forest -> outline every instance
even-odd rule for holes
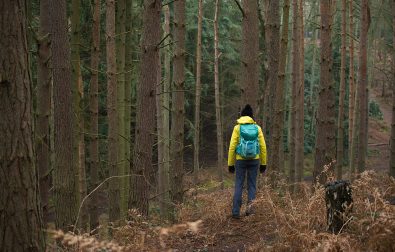
[[[381,251],[395,251],[395,0],[0,0],[0,251]],[[240,169],[243,159],[236,158],[236,175],[229,150],[236,128],[244,142],[240,124],[246,104],[252,105],[251,119],[264,136],[266,164],[259,151],[260,165],[256,173],[256,197],[250,198],[250,180],[240,188],[249,190],[243,195],[242,216],[232,214]]]

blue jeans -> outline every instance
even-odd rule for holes
[[[239,216],[240,214],[240,210],[242,203],[242,196],[243,186],[246,174],[247,174],[247,181],[248,199],[248,203],[255,199],[256,195],[256,182],[257,178],[258,170],[260,163],[259,159],[255,160],[237,160],[235,166],[236,175],[235,184],[235,189],[233,201],[232,215]]]

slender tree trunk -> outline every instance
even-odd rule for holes
[[[125,43],[126,35],[125,31],[126,15],[126,0],[116,0],[117,7],[116,16],[116,49],[117,57],[116,55],[117,67],[117,104],[118,136],[118,169],[119,175],[126,175],[126,162],[125,157],[126,141],[129,141],[126,137],[125,126],[125,61]],[[120,209],[121,217],[124,218],[127,213],[127,199],[128,195],[126,195],[126,178],[120,178]]]
[[[0,0],[0,29],[1,33],[0,42],[0,112],[1,116],[0,125],[0,169],[2,176],[0,176],[0,207],[1,211],[0,226],[0,251],[45,251],[45,242],[42,230],[41,212],[40,208],[37,175],[35,164],[33,137],[33,122],[32,109],[33,105],[32,90],[29,67],[29,59],[27,43],[26,12],[26,1],[8,1]]]
[[[362,0],[361,15],[361,25],[359,57],[359,75],[358,88],[360,100],[358,109],[360,114],[359,123],[358,138],[359,136],[358,145],[358,149],[359,153],[358,158],[358,172],[364,172],[366,165],[367,143],[367,132],[368,128],[366,123],[368,119],[368,87],[367,64],[367,55],[368,31],[370,22],[369,11],[368,0]]]
[[[161,10],[161,0],[144,0],[143,25],[141,48],[143,48],[141,58],[140,75],[140,79],[137,91],[136,122],[135,139],[133,161],[133,166],[131,170],[131,184],[133,187],[130,192],[129,203],[129,208],[136,208],[144,215],[148,215],[149,205],[148,206],[149,194],[149,181],[153,176],[154,171],[152,165],[152,149],[154,141],[155,123],[155,111],[156,85],[159,85],[158,78],[160,64],[159,53],[159,43],[161,39],[161,28],[160,24]]]
[[[124,141],[125,144],[123,157],[124,163],[124,174],[130,173],[131,161],[131,122],[132,114],[131,116],[132,99],[131,95],[132,87],[132,81],[133,59],[133,40],[132,23],[133,19],[132,15],[133,1],[131,0],[126,0],[126,14],[125,30],[126,34],[125,43],[125,85],[124,89],[125,95],[124,105],[125,109],[125,116],[124,122],[125,126],[124,133],[123,132],[125,138]],[[124,198],[125,209],[128,207],[128,200],[130,184],[130,178],[126,177],[122,178],[123,184],[122,183],[123,189],[121,192]]]
[[[40,3],[40,27],[39,34],[40,38],[38,42],[38,70],[37,93],[37,108],[36,131],[36,141],[35,145],[36,151],[36,165],[39,172],[40,196],[44,223],[48,223],[49,197],[49,192],[51,183],[50,166],[50,127],[51,105],[51,85],[52,85],[50,65],[50,28],[49,5],[49,1],[43,0]]]
[[[282,117],[280,119],[282,109],[284,104],[282,103],[281,98],[276,96],[278,81],[279,68],[280,48],[280,19],[279,6],[280,2],[276,0],[269,0],[267,24],[269,30],[268,43],[269,41],[268,52],[268,80],[267,84],[269,88],[269,100],[270,104],[269,113],[269,127],[270,135],[269,142],[271,143],[269,146],[269,168],[278,172],[280,171],[279,165],[280,161],[279,150],[280,152],[281,137],[282,133],[280,130]],[[249,53],[251,53],[257,56],[256,50]],[[259,63],[258,59],[256,63]]]
[[[337,128],[337,160],[336,164],[337,170],[337,178],[340,179],[342,178],[342,171],[344,156],[344,106],[345,96],[346,74],[346,42],[347,44],[346,37],[346,17],[347,19],[346,12],[346,0],[342,0],[341,5],[342,3],[342,8],[341,13],[342,11],[341,40],[341,71],[340,76],[339,99],[339,106]]]
[[[275,119],[275,128],[278,124],[279,132],[279,140],[273,135],[273,143],[279,141],[279,150],[278,148],[279,156],[279,171],[282,172],[284,171],[284,149],[283,145],[284,120],[285,98],[285,84],[286,70],[287,60],[288,44],[289,22],[290,0],[285,0],[283,5],[282,28],[280,48],[279,70],[278,81],[278,85],[276,90],[277,94],[276,94],[278,106],[277,107]]]
[[[356,127],[356,119],[354,116],[357,111],[355,110],[356,104],[356,89],[354,81],[354,75],[355,77],[354,70],[354,39],[351,35],[350,40],[350,52],[349,50],[350,55],[349,76],[349,160],[350,172],[353,173],[355,172],[354,161],[353,162],[354,157],[354,153],[356,149],[356,145],[353,139],[357,137],[354,130]],[[349,33],[352,35],[354,34],[353,5],[353,0],[349,0]]]
[[[298,95],[298,86],[300,82],[300,70],[299,65],[300,55],[299,22],[299,15],[298,0],[293,0],[293,15],[292,48],[292,86],[291,97],[290,120],[290,145],[289,168],[289,180],[292,185],[294,189],[293,185],[296,181],[296,147],[298,143],[297,140],[297,128],[298,124],[297,121]]]
[[[118,139],[118,122],[117,103],[117,99],[116,54],[115,29],[115,4],[114,0],[106,0],[106,47],[107,69],[107,103],[108,125],[108,168],[110,176],[119,176],[118,163],[118,146],[119,148]],[[110,201],[109,218],[111,222],[113,222],[120,219],[120,184],[118,179],[111,179],[109,185],[109,197]]]
[[[73,161],[73,129],[72,121],[73,115],[72,108],[72,84],[70,64],[70,44],[68,40],[68,28],[66,12],[66,1],[50,1],[51,25],[51,39],[53,79],[54,90],[53,94],[54,106],[54,127],[55,137],[54,141],[55,161],[55,165],[53,173],[54,201],[56,216],[56,227],[63,230],[70,230],[75,221],[77,213],[77,200],[75,171],[76,167]]]
[[[184,173],[183,155],[184,153],[184,121],[185,113],[184,102],[185,77],[184,73],[185,61],[185,0],[179,0],[174,3],[174,41],[176,41],[173,62],[173,97],[171,139],[172,140],[171,147],[171,156],[172,164],[171,162],[170,181],[171,181],[170,196],[173,203],[177,204],[182,202],[183,198],[183,189],[182,184]]]
[[[72,72],[73,94],[73,113],[74,115],[73,126],[74,144],[73,142],[74,156],[74,162],[77,167],[76,172],[76,176],[78,179],[77,191],[78,205],[87,194],[86,176],[85,167],[85,157],[84,128],[83,107],[82,103],[83,97],[83,84],[81,72],[80,55],[80,0],[72,0],[72,6],[71,29],[72,30],[71,43],[71,54]],[[89,216],[87,207],[84,205],[81,212],[81,218],[79,218],[79,225],[85,232],[89,227]]]
[[[170,49],[168,49],[163,53],[164,65],[164,71],[162,108],[161,113],[163,113],[162,120],[163,118],[163,163],[162,170],[159,171],[159,183],[160,203],[161,215],[162,219],[169,219],[169,178],[170,156],[169,140],[170,138],[170,115],[169,111],[170,103],[170,86],[171,80],[170,63]],[[167,35],[170,35],[170,8],[166,5],[163,9],[165,19],[164,26],[164,36],[167,36],[164,42],[165,45],[169,45],[170,41],[170,37]]]
[[[195,98],[195,120],[194,143],[194,180],[195,184],[197,183],[199,166],[200,134],[200,107],[201,85],[201,64],[202,34],[202,29],[203,7],[203,0],[198,0],[198,29],[197,38],[196,61],[196,75]]]
[[[259,32],[258,7],[257,0],[242,0],[242,6],[244,13],[242,21],[242,50],[241,54],[242,68],[241,87],[243,106],[246,104],[250,104],[254,110],[258,111],[259,85]]]
[[[392,86],[393,93],[392,96],[392,112],[391,133],[390,147],[391,149],[390,164],[390,169],[389,174],[393,177],[395,177],[395,83],[393,83]],[[395,0],[392,1],[393,22],[393,48],[395,48]],[[393,53],[392,56],[392,64],[393,78],[395,81],[395,53]]]
[[[331,1],[322,0],[320,1],[321,23],[321,74],[319,98],[319,104],[317,114],[316,129],[315,162],[313,175],[315,180],[319,177],[319,183],[326,183],[326,178],[325,174],[321,174],[325,166],[332,162],[336,156],[336,146],[335,139],[336,141],[335,114],[335,96],[332,72],[332,50],[331,35],[332,25]]]
[[[92,38],[91,61],[91,67],[90,98],[90,144],[89,148],[90,160],[90,170],[91,188],[94,189],[99,185],[99,144],[98,133],[99,135],[98,126],[98,108],[99,104],[98,97],[98,71],[100,59],[100,11],[101,7],[100,0],[95,0],[93,3],[93,15]],[[98,210],[99,202],[98,195],[95,191],[91,196],[89,213],[90,211],[90,225],[91,229],[95,229],[99,224],[98,218],[99,214]]]
[[[297,91],[297,109],[296,122],[297,126],[296,131],[295,161],[296,171],[296,182],[301,182],[302,181],[304,166],[304,10],[303,5],[305,1],[301,0],[299,2],[298,16],[299,16],[298,21],[299,25],[298,29],[299,37],[298,35],[299,45],[298,43],[299,49],[299,77]]]
[[[218,19],[220,4],[219,0],[216,0],[215,4],[214,25],[214,71],[215,93],[215,104],[216,118],[217,140],[217,165],[218,173],[221,184],[221,188],[223,188],[223,155],[224,157],[223,150],[223,141],[222,122],[221,113],[220,94],[219,85],[220,87],[219,78],[219,59],[220,55],[219,48],[219,36],[218,23]]]

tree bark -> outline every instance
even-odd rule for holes
[[[298,13],[299,18],[298,23],[299,24],[298,29],[299,37],[298,35],[299,47],[299,64],[299,76],[297,90],[297,98],[296,131],[296,144],[295,153],[296,179],[297,183],[302,181],[304,166],[304,22],[304,7],[303,9],[304,0],[299,0]]]
[[[242,0],[242,7],[244,12],[242,22],[242,41],[241,62],[242,60],[241,69],[241,89],[243,106],[246,104],[250,104],[254,110],[258,111],[259,85],[259,32],[258,7],[257,0]]]
[[[289,170],[289,180],[293,189],[294,187],[293,185],[296,181],[296,145],[298,144],[296,140],[297,134],[296,128],[297,126],[297,113],[298,101],[297,97],[298,89],[298,85],[300,81],[300,74],[299,61],[300,55],[299,22],[298,0],[293,0],[293,23],[292,42],[293,40],[292,49],[292,88],[291,97],[290,120],[290,141]]]
[[[118,163],[118,146],[119,148],[118,139],[118,123],[117,100],[117,95],[116,58],[115,26],[115,4],[114,0],[106,0],[106,48],[107,70],[107,103],[108,125],[108,168],[110,176],[119,176]],[[109,197],[110,201],[109,218],[111,222],[113,222],[120,219],[120,184],[118,179],[112,179],[109,183]]]
[[[269,45],[267,50],[268,54],[268,80],[267,84],[269,88],[269,131],[271,136],[269,138],[269,156],[268,165],[271,170],[279,172],[279,165],[280,159],[279,155],[281,140],[280,121],[284,118],[279,118],[283,105],[282,101],[276,95],[278,82],[280,49],[280,21],[279,6],[280,2],[276,0],[269,0],[267,25],[269,30],[268,33],[268,41]],[[256,50],[249,53],[251,53],[257,56]],[[257,65],[259,62],[257,59]]]
[[[320,73],[321,73],[319,97],[319,104],[317,114],[316,129],[315,162],[313,176],[315,180],[319,177],[319,182],[323,184],[326,182],[326,178],[325,174],[321,174],[325,166],[332,162],[336,156],[335,112],[335,96],[332,72],[332,50],[331,35],[332,25],[331,1],[322,0],[320,1],[321,23],[321,62]]]
[[[77,182],[75,178],[75,173],[76,165],[71,161],[75,160],[73,156],[73,130],[72,120],[73,116],[72,105],[72,88],[70,53],[70,44],[68,38],[68,28],[66,10],[66,1],[50,1],[51,27],[51,36],[52,40],[51,44],[52,56],[54,109],[54,128],[55,136],[54,141],[55,161],[55,165],[53,173],[54,195],[54,200],[56,216],[56,227],[63,230],[70,230],[75,221],[77,213]]]
[[[197,183],[199,166],[199,162],[200,140],[200,107],[201,85],[201,64],[202,34],[202,29],[203,7],[203,0],[198,0],[198,29],[197,38],[196,61],[196,75],[195,98],[195,120],[194,143],[194,180],[195,184]]]
[[[354,72],[354,42],[353,33],[354,29],[353,27],[354,23],[353,18],[353,0],[349,0],[349,34],[351,34],[350,40],[349,53],[350,57],[349,68],[349,109],[348,113],[349,119],[349,130],[348,134],[349,138],[349,161],[351,167],[352,149],[352,145],[353,145],[352,141],[354,120],[355,99],[355,95]]]
[[[389,172],[392,177],[395,177],[395,83],[393,83],[392,90],[393,88],[392,101],[392,114],[391,131],[391,135],[390,146],[391,150],[390,163],[390,170]],[[393,0],[392,4],[393,18],[393,48],[395,48],[395,0]],[[393,77],[395,81],[395,53],[393,53],[392,56],[392,63]]]
[[[50,67],[50,26],[51,24],[49,14],[49,1],[43,0],[40,3],[40,23],[38,47],[38,64],[37,97],[37,108],[36,131],[36,140],[35,144],[36,152],[36,166],[39,173],[40,197],[44,223],[48,223],[49,199],[49,192],[51,184],[50,165],[50,158],[51,154],[50,143],[50,127],[51,105],[51,93],[52,79]]]
[[[125,96],[124,102],[125,112],[125,117],[124,122],[125,126],[124,133],[124,150],[123,154],[124,166],[124,174],[129,174],[132,160],[131,153],[131,121],[132,117],[131,113],[132,101],[132,87],[133,53],[133,36],[134,34],[132,30],[133,26],[132,27],[133,17],[132,18],[133,0],[126,0],[126,9],[125,16],[126,14],[125,30],[126,34],[125,43],[125,84],[124,88]],[[130,179],[129,176],[122,179],[122,183],[123,189],[121,192],[124,198],[124,206],[127,212],[130,183],[129,184]]]
[[[339,99],[339,106],[337,128],[337,159],[336,163],[337,171],[337,178],[340,179],[342,178],[342,171],[344,156],[344,106],[345,96],[346,74],[346,42],[347,44],[346,37],[346,17],[347,19],[346,12],[346,0],[342,0],[341,5],[342,3],[342,11],[341,9],[342,14],[341,35],[341,71],[340,76]]]
[[[1,33],[0,40],[0,112],[1,116],[0,125],[0,169],[1,173],[0,180],[0,207],[1,211],[0,224],[0,251],[45,251],[45,243],[42,225],[37,176],[37,172],[34,160],[33,129],[32,104],[33,106],[32,89],[29,67],[28,49],[27,45],[26,10],[25,1],[10,1],[0,0],[0,29]]]
[[[174,3],[174,41],[176,41],[173,62],[173,82],[174,86],[172,91],[173,97],[171,137],[171,161],[172,159],[170,174],[171,187],[170,190],[170,196],[173,203],[177,204],[182,202],[183,198],[183,186],[184,166],[183,162],[184,146],[184,121],[185,113],[184,102],[185,77],[184,73],[185,61],[185,0],[179,0]]]
[[[358,88],[360,100],[358,109],[360,114],[359,120],[358,141],[358,172],[364,172],[366,165],[367,143],[367,133],[368,127],[367,123],[368,117],[368,87],[367,64],[367,55],[368,31],[370,22],[369,11],[368,0],[362,0],[361,19],[361,25],[359,57],[359,73]]]
[[[290,0],[285,0],[283,5],[282,28],[280,48],[279,68],[278,81],[278,85],[276,90],[276,94],[278,106],[276,112],[275,118],[274,127],[278,127],[279,135],[271,137],[274,145],[277,141],[279,145],[278,149],[279,157],[279,171],[284,171],[284,151],[283,144],[284,120],[285,98],[285,82],[286,72],[287,56],[288,48],[289,18],[290,4]]]
[[[125,46],[126,32],[125,28],[126,20],[126,0],[117,0],[116,3],[117,7],[116,16],[116,51],[117,73],[116,77],[117,79],[117,104],[118,136],[118,163],[117,167],[119,175],[126,175],[126,162],[125,157],[126,141],[130,141],[126,138],[125,125],[125,57]],[[126,193],[126,183],[127,178],[121,178],[119,182],[120,190],[120,209],[121,217],[124,218],[127,213],[127,200],[128,196]]]
[[[161,113],[163,113],[162,120],[163,118],[163,163],[162,170],[159,171],[159,183],[160,203],[161,215],[162,219],[169,219],[169,178],[170,156],[170,150],[169,146],[170,142],[170,115],[169,111],[170,103],[170,91],[171,75],[170,68],[171,66],[170,49],[167,49],[163,54],[164,67],[164,71],[162,108]],[[166,35],[170,35],[170,9],[166,4],[163,9],[165,19],[164,26],[164,36],[167,36],[164,42],[165,45],[169,45],[170,42],[170,37]]]
[[[142,50],[140,72],[140,80],[137,88],[136,121],[135,140],[133,160],[133,166],[131,170],[131,184],[132,186],[129,197],[129,208],[137,208],[143,215],[147,216],[149,208],[148,202],[149,198],[150,180],[153,176],[154,172],[152,165],[152,149],[154,141],[155,123],[155,111],[156,85],[159,85],[158,78],[160,64],[159,57],[159,43],[161,39],[161,28],[160,24],[161,10],[161,0],[144,0],[143,27],[141,45]]]
[[[89,148],[90,160],[90,170],[91,188],[94,189],[99,185],[99,159],[98,116],[99,111],[98,110],[99,105],[98,94],[98,71],[100,59],[100,11],[101,7],[100,0],[94,0],[93,5],[93,16],[92,37],[91,60],[91,71],[90,94],[90,103],[89,107],[90,111],[90,144]],[[94,192],[91,196],[89,213],[90,211],[90,226],[92,230],[99,226],[99,214],[98,210],[99,202],[98,193]]]
[[[73,93],[73,111],[74,116],[73,125],[73,134],[74,140],[73,144],[74,156],[74,163],[77,167],[76,172],[76,178],[78,178],[77,192],[78,204],[81,204],[82,199],[86,196],[87,192],[85,164],[84,122],[83,113],[83,84],[81,72],[80,53],[80,7],[81,9],[80,0],[72,0],[71,32],[71,53]],[[79,226],[82,230],[87,231],[89,227],[88,219],[89,220],[88,210],[85,204],[81,211],[81,218],[79,218]]]
[[[221,107],[220,100],[219,65],[219,59],[220,55],[219,48],[219,39],[218,20],[220,4],[219,0],[216,0],[215,4],[214,25],[214,71],[215,93],[215,103],[216,119],[217,141],[217,166],[219,179],[221,184],[221,188],[223,189],[223,161],[224,157],[223,150],[223,135],[222,128]]]

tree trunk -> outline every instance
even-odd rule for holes
[[[314,172],[313,171],[314,182],[319,176],[319,182],[323,184],[326,182],[326,178],[325,174],[321,174],[325,166],[332,162],[336,156],[336,146],[335,139],[336,141],[335,114],[335,96],[332,72],[332,50],[331,35],[332,25],[331,1],[322,0],[320,1],[321,23],[321,64],[320,71],[321,73],[319,97],[319,104],[317,113],[316,130],[315,159]]]
[[[283,142],[284,120],[285,96],[285,86],[286,68],[288,47],[289,19],[290,4],[290,0],[285,0],[283,5],[282,30],[280,48],[279,68],[278,81],[278,85],[276,91],[276,101],[278,105],[277,108],[275,118],[274,127],[278,127],[279,135],[272,137],[273,144],[278,142],[279,164],[279,171],[282,172],[284,171],[284,153]]]
[[[39,172],[40,196],[44,223],[48,223],[49,199],[49,192],[51,184],[50,165],[50,129],[51,103],[51,85],[52,85],[50,65],[50,28],[49,5],[49,1],[45,0],[40,0],[40,27],[39,34],[40,38],[38,42],[38,62],[37,105],[36,134],[35,149],[36,147],[36,165]]]
[[[268,33],[268,44],[269,42],[268,51],[268,80],[267,84],[269,88],[269,130],[270,134],[269,141],[272,144],[269,144],[269,168],[275,171],[280,172],[279,164],[280,160],[279,156],[282,132],[280,130],[281,125],[280,121],[284,118],[280,118],[283,105],[281,98],[276,96],[278,82],[280,49],[280,21],[279,6],[280,2],[275,0],[269,0],[267,25],[269,30]],[[250,53],[256,54],[255,51]]]
[[[116,0],[117,7],[116,16],[116,47],[117,75],[116,74],[117,81],[117,104],[118,136],[118,164],[117,166],[119,175],[126,175],[126,162],[125,157],[126,141],[130,141],[126,138],[125,125],[125,57],[125,43],[126,35],[125,31],[126,15],[126,0]],[[126,178],[122,178],[119,180],[120,190],[120,209],[121,217],[124,218],[127,213],[127,199],[128,195],[126,195]]]
[[[115,26],[115,4],[114,0],[106,0],[106,49],[107,71],[107,103],[108,125],[108,168],[110,176],[119,176],[118,163],[118,146],[119,148],[118,139],[118,126],[117,95],[116,58]],[[113,222],[120,219],[120,184],[118,179],[112,179],[109,183],[109,197],[110,201],[109,212],[109,220]]]
[[[349,138],[349,161],[351,167],[352,150],[352,146],[353,144],[352,142],[354,119],[355,97],[354,73],[354,39],[352,35],[354,30],[353,25],[354,24],[353,17],[353,0],[349,0],[349,33],[351,34],[350,41],[349,53],[350,57],[349,68],[349,109],[348,113],[349,119],[349,130],[348,134]]]
[[[342,0],[342,8],[341,13],[342,11],[341,38],[341,71],[340,76],[339,99],[339,106],[337,128],[337,159],[336,163],[337,171],[337,178],[340,179],[342,178],[342,171],[344,156],[344,106],[345,96],[346,74],[346,31],[346,0]]]
[[[296,128],[297,126],[297,105],[298,107],[297,97],[298,85],[300,81],[300,71],[299,64],[300,52],[299,26],[298,0],[293,0],[293,16],[292,49],[292,86],[291,97],[290,120],[290,138],[289,142],[290,147],[289,164],[289,180],[292,185],[296,182],[296,145],[298,144],[296,140],[297,134]]]
[[[359,75],[358,88],[360,100],[358,109],[360,114],[359,120],[358,141],[358,172],[364,172],[366,164],[367,146],[367,133],[368,127],[367,123],[368,117],[368,87],[367,64],[367,47],[368,31],[370,22],[369,11],[368,0],[362,0],[361,19],[361,25],[359,57]]]
[[[130,192],[129,203],[129,208],[137,208],[143,215],[147,216],[149,208],[148,202],[149,198],[149,191],[150,187],[149,180],[153,177],[154,171],[152,165],[152,149],[154,141],[155,123],[155,111],[156,85],[159,85],[158,78],[160,64],[159,53],[159,43],[161,39],[161,28],[160,24],[161,10],[161,0],[144,0],[143,25],[141,45],[142,50],[140,70],[140,79],[137,91],[136,118],[135,142],[133,160],[133,166],[131,169],[131,184],[133,187]]]
[[[162,108],[161,112],[163,121],[163,163],[162,170],[159,171],[159,182],[160,204],[161,215],[162,219],[169,219],[169,178],[170,156],[169,140],[170,138],[170,115],[169,111],[170,103],[170,85],[171,81],[170,64],[170,49],[168,49],[163,53],[164,65],[164,71]],[[163,9],[165,19],[164,26],[164,36],[167,36],[164,42],[165,45],[169,45],[170,41],[170,37],[167,35],[170,35],[170,9],[166,4]]]
[[[125,123],[124,136],[124,150],[123,154],[124,166],[124,173],[125,175],[130,173],[131,161],[131,121],[132,117],[131,113],[132,101],[131,93],[132,89],[133,52],[133,40],[132,23],[133,19],[132,15],[133,1],[131,0],[126,0],[126,14],[125,30],[126,34],[125,43],[125,84],[124,89],[125,97],[124,102],[125,114],[124,125]],[[122,190],[121,192],[124,198],[124,206],[127,212],[128,204],[128,200],[130,184],[129,185],[130,177],[126,177],[122,179]]]
[[[246,104],[250,104],[254,110],[258,111],[259,85],[259,32],[258,7],[257,0],[242,0],[242,7],[244,12],[242,22],[242,41],[241,62],[242,60],[241,69],[241,89],[243,106]]]
[[[51,25],[51,39],[53,79],[54,121],[54,127],[55,137],[54,141],[55,161],[55,165],[53,173],[54,196],[54,200],[56,215],[56,228],[64,230],[70,230],[76,218],[77,212],[77,182],[75,178],[75,173],[76,166],[73,162],[73,129],[72,120],[73,116],[72,105],[72,88],[70,53],[70,44],[68,40],[68,28],[66,12],[66,1],[50,1]]]
[[[90,160],[90,172],[91,186],[92,190],[99,185],[99,144],[98,133],[99,135],[98,126],[98,108],[99,104],[98,97],[98,71],[100,59],[100,11],[101,7],[100,0],[95,0],[93,4],[93,15],[92,38],[91,61],[91,71],[90,94],[90,144],[89,148]],[[90,211],[90,226],[92,230],[99,226],[99,215],[98,208],[99,204],[98,193],[94,192],[91,196],[89,213]]]
[[[201,85],[201,64],[202,34],[202,29],[203,7],[203,0],[198,0],[198,29],[197,38],[196,61],[196,75],[195,98],[195,120],[194,143],[194,180],[195,184],[197,183],[199,166],[200,134],[200,107]]]
[[[219,36],[218,23],[218,19],[220,4],[219,0],[216,0],[215,4],[214,25],[214,71],[215,93],[215,103],[216,119],[217,141],[217,165],[218,173],[221,184],[221,188],[223,189],[223,161],[224,157],[223,150],[223,134],[222,129],[221,106],[220,101],[219,66],[219,59],[220,55],[219,48]]]
[[[0,169],[2,176],[0,176],[0,207],[1,211],[0,226],[0,251],[45,251],[44,233],[42,231],[41,212],[40,208],[37,175],[34,159],[33,130],[33,124],[32,109],[33,105],[32,90],[29,67],[28,50],[27,46],[26,11],[25,1],[8,1],[0,0],[0,29],[2,33],[0,40],[0,112],[1,116],[0,125]]]
[[[296,182],[301,182],[302,181],[304,166],[304,22],[304,16],[303,7],[304,1],[300,0],[298,8],[298,20],[299,28],[298,26],[299,56],[298,64],[299,66],[299,71],[297,91],[297,96],[296,129],[295,159],[296,173]]]
[[[393,83],[392,88],[393,92],[392,97],[392,112],[391,133],[391,139],[390,146],[391,150],[390,165],[390,172],[389,172],[392,177],[395,177],[395,83]],[[395,0],[393,0],[392,4],[393,12],[393,48],[395,48]],[[393,77],[395,80],[395,55],[393,52],[392,57],[392,63]]]
[[[172,164],[171,162],[170,181],[171,181],[170,196],[173,203],[177,204],[182,202],[183,198],[183,185],[184,167],[183,163],[184,145],[184,119],[185,113],[184,102],[185,77],[184,73],[185,61],[185,0],[179,0],[174,3],[174,41],[176,41],[173,62],[173,81],[174,85],[172,91],[173,97],[171,137],[171,156]]]
[[[83,98],[83,85],[81,72],[80,55],[80,0],[72,0],[72,6],[71,29],[72,30],[71,41],[71,53],[73,93],[73,112],[74,116],[73,125],[73,137],[74,163],[77,167],[76,172],[76,178],[78,178],[77,192],[78,204],[81,204],[82,199],[86,196],[87,192],[86,180],[85,163],[84,123],[83,112],[83,106],[82,102]],[[87,231],[89,227],[89,218],[87,206],[85,204],[81,210],[81,218],[79,218],[79,226],[82,230]]]

